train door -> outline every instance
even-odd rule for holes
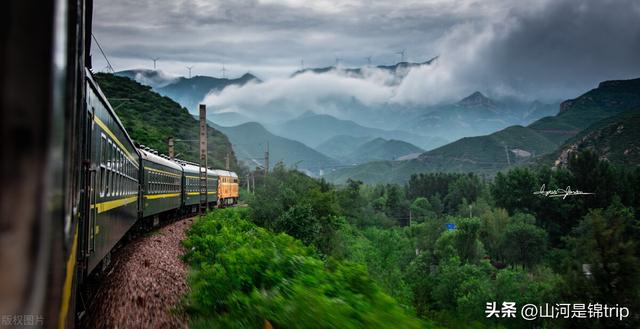
[[[83,204],[83,210],[81,218],[82,236],[82,243],[81,262],[84,266],[80,280],[83,281],[88,272],[88,261],[91,254],[93,253],[95,244],[94,237],[94,233],[95,221],[98,209],[96,194],[97,168],[96,170],[95,161],[97,150],[92,146],[100,143],[95,143],[94,140],[97,130],[95,120],[95,110],[92,105],[93,100],[93,93],[90,86],[86,83],[86,121],[84,137],[83,168],[85,179],[84,186],[85,196]]]

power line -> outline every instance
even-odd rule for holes
[[[106,61],[108,65],[108,67],[111,71],[111,73],[114,73],[115,71],[112,66],[106,55],[97,39],[93,33],[92,32],[92,36],[95,42]]]

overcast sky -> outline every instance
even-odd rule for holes
[[[575,96],[597,85],[601,80],[640,77],[640,1],[634,0],[527,0],[457,0],[391,1],[361,0],[244,0],[222,1],[186,0],[95,0],[93,30],[115,69],[153,68],[152,58],[159,57],[158,68],[171,75],[187,75],[186,66],[194,65],[193,74],[220,76],[223,63],[229,76],[238,76],[249,71],[264,79],[282,78],[300,68],[302,59],[305,67],[332,66],[338,57],[343,66],[360,66],[367,63],[366,57],[371,56],[373,64],[392,64],[400,59],[399,51],[404,49],[408,61],[423,61],[440,54],[437,69],[425,72],[411,88],[416,92],[447,89],[462,94],[477,90],[493,95],[512,95],[532,98],[559,99]],[[103,70],[106,64],[94,45],[93,60],[95,70]]]

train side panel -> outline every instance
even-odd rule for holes
[[[142,209],[142,217],[146,218],[156,216],[168,212],[178,211],[180,209],[182,200],[182,181],[183,171],[180,165],[144,150],[139,150],[142,157],[142,183],[141,187],[143,196]]]
[[[183,177],[183,205],[186,211],[193,212],[200,205],[200,193],[199,167],[188,163],[183,163],[182,165],[184,174]],[[207,170],[207,191],[209,204],[217,205],[217,194],[218,178],[214,170]]]
[[[84,230],[86,235],[85,254],[87,258],[87,271],[91,272],[135,223],[138,217],[138,206],[139,156],[133,144],[97,85],[88,73],[87,77],[86,104],[91,120],[90,135],[90,168],[87,179],[88,187],[89,212]]]

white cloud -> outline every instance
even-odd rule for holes
[[[323,74],[308,72],[291,77],[272,79],[262,83],[249,83],[243,86],[230,86],[219,92],[211,93],[202,101],[220,112],[232,110],[245,114],[254,115],[268,107],[277,107],[277,110],[286,112],[291,115],[295,115],[308,111],[336,114],[340,109],[327,106],[327,102],[337,101],[342,102],[348,102],[353,99],[367,106],[380,105],[393,97],[394,87],[388,84],[394,79],[389,75],[379,70],[372,70],[366,73],[366,79],[358,78],[339,71],[334,71]]]

